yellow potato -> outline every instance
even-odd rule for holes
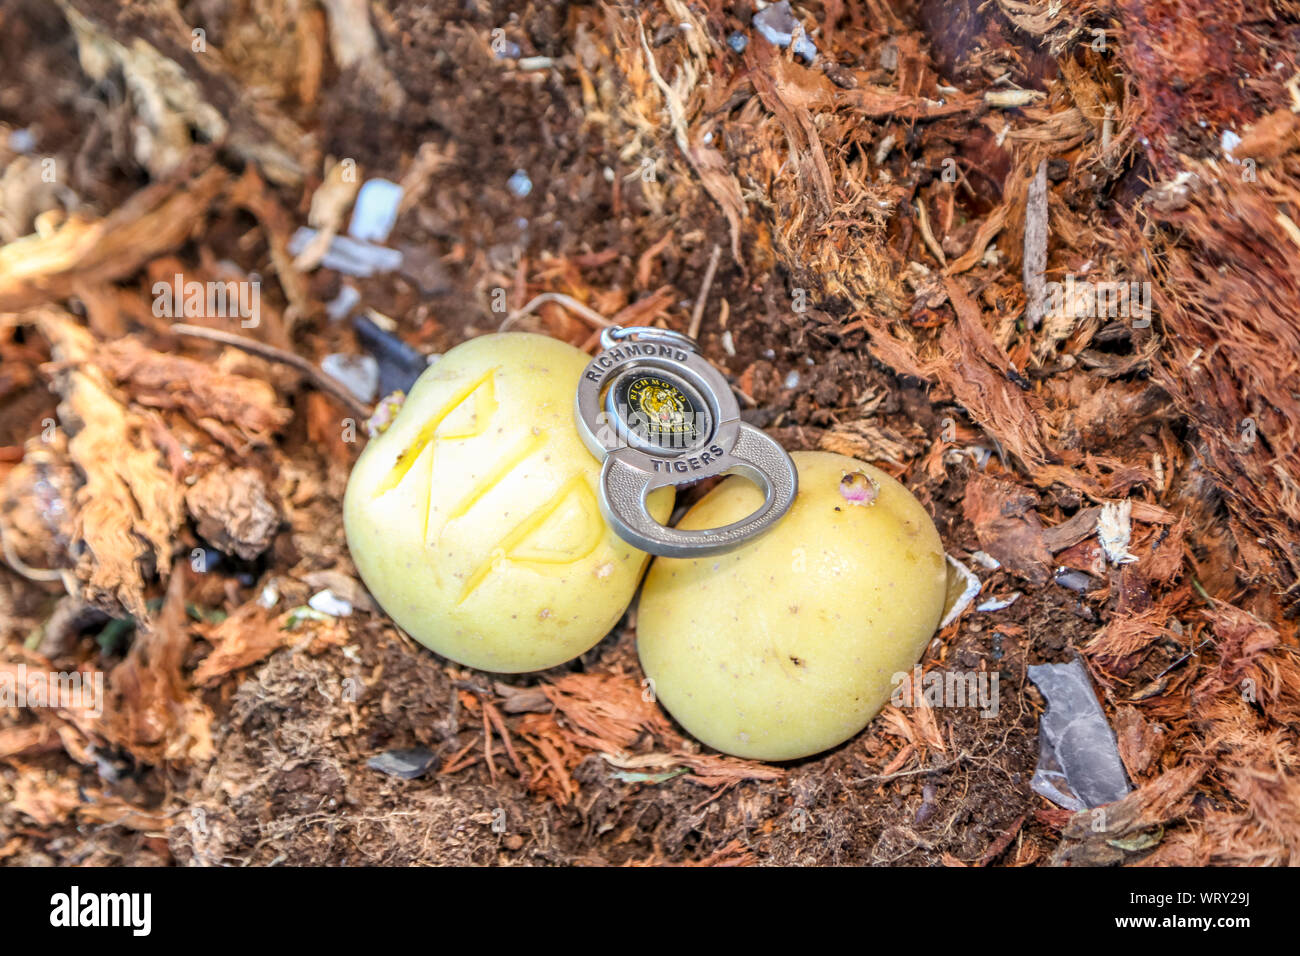
[[[912,669],[940,622],[946,591],[946,564],[941,540],[927,512],[903,485],[879,470],[842,454],[795,452],[800,487],[793,508],[771,532],[731,553],[696,559],[656,559],[646,577],[637,621],[640,660],[660,702],[697,739],[725,753],[762,760],[792,760],[832,748],[860,731],[891,697],[894,674]],[[715,488],[687,513],[678,526],[693,529],[726,525],[754,511],[762,501],[761,492],[746,480],[732,476]]]
[[[583,444],[574,426],[574,394],[588,356],[568,344],[541,335],[514,333],[478,337],[451,350],[420,377],[390,428],[370,442],[351,473],[344,506],[346,533],[353,559],[370,592],[399,625],[427,647],[463,665],[501,673],[537,670],[564,663],[595,645],[620,618],[632,597],[647,556],[619,539],[603,519],[596,500],[600,463]],[[651,513],[662,522],[672,510],[672,490],[651,497]]]

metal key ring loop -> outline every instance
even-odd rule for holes
[[[603,329],[600,340],[602,350],[612,348],[621,340],[633,338],[650,341],[666,342],[691,351],[697,351],[697,343],[687,335],[673,330],[634,326],[630,327],[613,326]]]
[[[579,432],[592,453],[604,460],[599,491],[600,508],[616,533],[634,546],[657,555],[685,557],[722,553],[769,529],[789,509],[797,492],[797,474],[788,453],[765,433],[740,421],[738,404],[724,377],[697,352],[691,338],[670,330],[615,327],[602,332],[602,349],[582,373],[575,401],[575,418]],[[659,487],[692,483],[704,477],[735,473],[752,480],[764,492],[764,505],[746,518],[721,528],[691,531],[665,527],[651,517],[645,504],[648,494]]]

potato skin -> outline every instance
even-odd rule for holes
[[[647,575],[638,612],[638,651],[659,701],[697,739],[723,752],[751,759],[778,761],[808,756],[838,745],[860,731],[891,697],[893,674],[909,670],[922,654],[941,618],[947,586],[943,545],[930,516],[906,488],[885,473],[853,458],[824,452],[794,452],[800,491],[788,515],[770,533],[727,555],[696,559],[656,559]],[[717,486],[685,515],[678,527],[693,529],[723,525],[749,515],[762,501],[757,487],[735,475]],[[880,490],[873,504],[851,504],[840,491],[842,476],[860,471],[876,481]]]
[[[596,644],[622,616],[634,592],[648,556],[619,539],[601,516],[596,499],[600,464],[580,440],[573,419],[574,393],[589,356],[564,342],[534,334],[508,333],[478,337],[452,349],[420,377],[390,428],[370,442],[351,473],[343,507],[347,540],[360,576],[379,603],[415,640],[460,664],[493,672],[520,672],[548,668],[568,661]],[[651,498],[651,512],[662,522],[671,511],[672,493]]]

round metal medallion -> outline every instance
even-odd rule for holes
[[[652,554],[683,557],[723,553],[766,531],[789,509],[797,491],[797,476],[792,460],[782,447],[763,432],[740,421],[737,402],[725,378],[699,354],[692,339],[672,331],[638,327],[612,328],[602,332],[601,349],[584,371],[575,400],[576,423],[585,443],[603,462],[599,498],[602,510],[616,532],[631,544]],[[689,531],[661,526],[646,510],[646,496],[658,487],[687,484],[723,473],[741,474],[764,491],[764,504],[749,517],[721,528]]]

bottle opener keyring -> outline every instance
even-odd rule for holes
[[[797,474],[790,456],[774,439],[740,419],[737,401],[724,377],[698,353],[694,340],[675,331],[641,327],[610,327],[601,332],[601,350],[584,370],[576,395],[575,416],[579,432],[592,453],[603,460],[598,497],[603,514],[621,538],[647,553],[673,557],[692,557],[726,552],[769,529],[789,510],[797,491]],[[647,511],[647,495],[660,487],[686,484],[723,473],[739,474],[754,482],[765,493],[762,506],[746,518],[720,528],[686,531],[661,525]]]

